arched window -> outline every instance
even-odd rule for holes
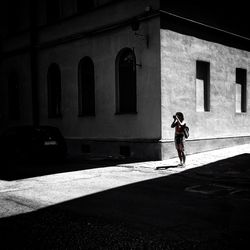
[[[137,103],[136,84],[136,58],[133,50],[129,48],[123,48],[118,54],[116,58],[116,112],[119,113],[136,113],[137,109],[136,107]]]
[[[90,57],[85,57],[80,60],[78,67],[78,96],[79,112],[79,116],[88,116],[95,115],[95,87],[94,70],[94,66],[93,62]]]
[[[18,120],[20,117],[20,86],[18,74],[15,72],[11,72],[8,79],[8,111],[9,119],[14,120]]]
[[[46,9],[47,23],[50,24],[55,22],[59,20],[61,15],[60,4],[60,0],[46,0]]]
[[[59,66],[55,63],[51,64],[48,70],[47,78],[48,90],[48,116],[51,118],[60,117],[61,115],[61,74]]]

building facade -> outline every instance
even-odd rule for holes
[[[74,1],[61,0],[53,1],[22,1],[22,6],[13,5],[5,6],[16,17],[10,19],[7,26],[3,26],[0,75],[1,89],[0,117],[2,130],[9,126],[24,124],[46,124],[59,127],[67,141],[70,155],[91,155],[134,158],[148,160],[169,158],[176,155],[173,143],[174,130],[170,128],[173,114],[179,111],[183,112],[190,128],[190,137],[187,144],[187,154],[248,142],[250,138],[249,91],[248,85],[250,61],[249,45],[244,38],[237,38],[235,42],[226,43],[227,38],[236,38],[231,34],[225,34],[220,30],[218,37],[210,27],[204,27],[200,30],[190,22],[161,9],[161,1],[145,0],[114,1],[110,0]],[[2,14],[7,21],[9,15]]]

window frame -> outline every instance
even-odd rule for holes
[[[235,84],[240,84],[241,86],[241,102],[240,106],[241,106],[240,112],[236,112],[238,111],[236,110],[235,109],[236,113],[247,113],[247,69],[241,68],[236,68],[235,71]],[[235,100],[236,101],[236,100],[236,96],[235,97]],[[236,92],[235,90],[235,94],[236,95]],[[236,102],[235,105],[236,107]]]
[[[119,51],[116,57],[115,65],[115,69],[116,91],[116,110],[115,114],[137,114],[137,77],[136,60],[136,56],[133,49],[126,47]],[[121,92],[121,84],[120,80],[121,70],[120,66],[122,57],[127,54],[125,53],[129,54],[129,52],[132,56],[132,67],[133,71],[131,75],[132,75],[133,79],[129,82],[132,82],[134,86],[130,85],[130,91],[129,89],[130,95],[127,94],[127,98],[131,98],[131,93],[133,97],[133,106],[129,108],[128,109],[128,105],[124,100],[125,99]],[[122,102],[123,99],[123,103]]]
[[[62,92],[61,71],[59,65],[56,63],[51,63],[49,67],[48,66],[47,77],[47,85],[48,113],[48,118],[61,118],[62,116],[62,111],[61,113],[62,107]],[[56,82],[54,84],[54,86],[52,82]],[[56,80],[53,79],[55,78]],[[51,88],[56,88],[54,89]]]
[[[210,62],[201,60],[196,60],[196,80],[198,79],[203,81],[204,85],[204,111],[202,112],[210,112],[211,110],[210,91]]]
[[[85,56],[79,61],[78,66],[78,117],[94,116],[96,115],[95,92],[95,74],[94,63],[90,56]],[[91,80],[89,81],[84,81],[82,78],[85,73],[85,79],[86,80]],[[91,98],[93,99],[89,99],[89,95],[90,93],[90,98],[93,97]],[[84,104],[85,100],[88,102]],[[85,68],[86,68],[86,72],[85,72]],[[84,64],[87,63],[88,65]]]

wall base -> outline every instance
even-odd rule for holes
[[[190,140],[186,140],[185,149],[187,155],[192,154],[214,150],[222,148],[225,148],[238,145],[246,144],[250,143],[250,136],[239,136],[241,137],[236,137],[216,138],[204,139]],[[177,154],[175,150],[174,143],[172,142],[163,142],[162,145],[162,160],[168,159],[170,158],[177,157]]]
[[[68,147],[68,151],[69,155],[74,157],[93,158],[103,158],[124,159],[128,159],[148,161],[153,160],[161,160],[161,143],[157,140],[97,140],[75,139],[67,139]]]
[[[177,154],[174,143],[173,141],[147,140],[97,140],[75,139],[67,139],[69,157],[95,158],[126,159],[146,161],[157,160],[164,160],[172,158],[177,156]],[[192,140],[186,140],[186,155],[191,154],[213,150],[223,148],[250,143],[250,136],[243,136],[241,137],[219,138],[204,139]]]

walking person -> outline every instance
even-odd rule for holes
[[[184,117],[183,113],[179,112],[178,112],[173,116],[174,120],[171,125],[171,128],[175,128],[175,145],[178,155],[180,161],[180,165],[179,163],[178,166],[185,167],[186,158],[185,151],[185,142],[184,129],[186,125],[186,122],[184,121]]]

